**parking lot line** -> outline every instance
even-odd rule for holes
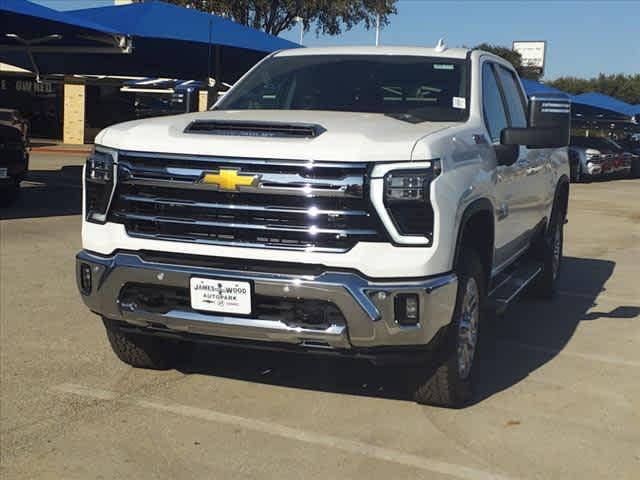
[[[150,400],[77,384],[65,383],[52,387],[52,390],[61,393],[72,394],[99,400],[112,401],[145,409],[160,411],[191,418],[215,422],[316,445],[332,448],[378,460],[390,462],[434,473],[447,475],[466,480],[515,480],[511,477],[483,470],[424,457],[340,437],[298,429],[278,424],[180,404],[162,402],[157,400]]]
[[[533,351],[561,356],[568,356],[588,360],[612,364],[627,367],[640,367],[640,362],[626,359],[615,356],[595,354],[591,354],[579,352],[569,351],[562,349],[556,349],[534,345],[506,339],[496,338],[495,341],[499,343],[510,345],[514,347],[521,348]]]

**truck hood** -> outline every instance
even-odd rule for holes
[[[111,148],[134,151],[237,157],[339,161],[403,161],[410,160],[416,141],[425,136],[458,124],[441,122],[426,122],[414,124],[378,114],[297,110],[293,111],[271,110],[211,111],[146,119],[122,123],[106,128],[96,137],[95,143]],[[314,124],[323,128],[322,133],[312,138],[289,138],[197,133],[185,133],[185,128],[194,121],[251,122],[274,122],[294,125],[298,124]]]

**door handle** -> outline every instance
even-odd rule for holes
[[[541,170],[541,167],[530,167],[525,170],[527,176],[533,175],[537,173]]]

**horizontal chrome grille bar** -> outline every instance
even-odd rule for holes
[[[313,226],[293,225],[287,227],[276,225],[266,225],[216,221],[200,220],[154,216],[130,213],[121,213],[115,212],[116,216],[130,220],[153,222],[157,224],[167,223],[178,224],[195,224],[199,226],[226,228],[287,232],[306,233],[313,235],[318,234],[328,234],[342,236],[358,236],[375,235],[377,232],[373,229],[339,229],[321,228]]]
[[[297,208],[293,207],[234,204],[211,202],[202,202],[168,198],[140,196],[140,195],[123,194],[120,198],[124,201],[133,202],[147,203],[156,205],[184,207],[203,209],[210,209],[240,211],[260,212],[267,213],[288,213],[302,215],[306,215],[310,217],[325,216],[348,216],[367,217],[371,215],[367,212],[362,210],[347,210],[308,208]]]
[[[337,197],[362,197],[363,191],[363,175],[346,175],[340,178],[309,178],[301,174],[279,173],[262,173],[253,171],[249,169],[242,169],[242,175],[249,176],[257,176],[259,180],[256,185],[246,186],[238,186],[237,191],[250,193],[288,195],[298,195],[308,197],[324,196]],[[206,173],[218,173],[221,167],[213,167],[209,169],[183,168],[163,168],[137,167],[127,162],[119,162],[119,178],[121,183],[185,189],[206,190],[220,191],[219,185],[202,183],[201,180]]]
[[[216,245],[233,247],[256,248],[266,248],[280,250],[289,250],[324,253],[342,253],[348,250],[348,248],[318,246],[313,244],[280,244],[265,242],[231,241],[215,239],[217,240],[211,240],[199,237],[180,235],[154,234],[135,232],[128,232],[129,235],[133,237],[157,240],[175,241],[192,243],[210,245]]]
[[[317,168],[327,168],[341,170],[364,170],[368,167],[366,163],[358,162],[332,162],[308,160],[288,160],[274,159],[252,158],[218,157],[191,155],[184,155],[148,152],[142,152],[120,151],[118,154],[118,163],[134,160],[159,160],[172,161],[178,163],[182,163],[186,166],[195,162],[201,162],[208,165],[229,164],[238,164],[252,166],[256,166],[260,165],[280,167]]]

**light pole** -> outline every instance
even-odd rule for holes
[[[303,44],[304,26],[303,18],[299,16],[296,16],[294,19],[296,22],[300,24],[300,33],[299,44],[301,45]]]
[[[376,26],[375,45],[377,46],[379,45],[380,31],[380,16],[379,12],[376,16]]]

